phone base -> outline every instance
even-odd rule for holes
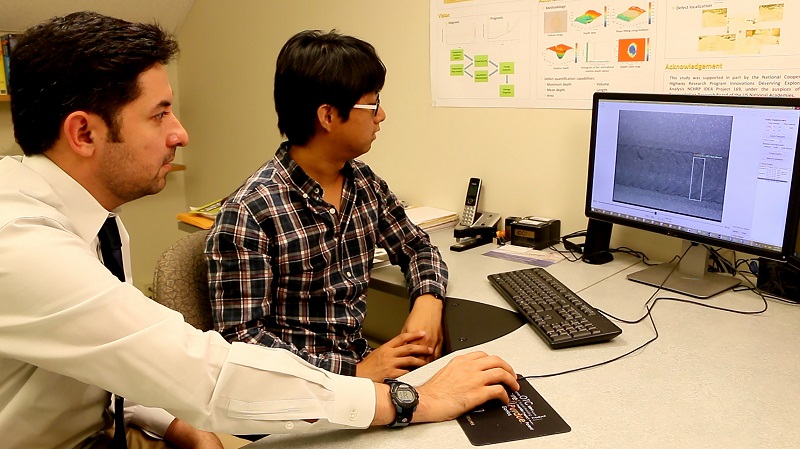
[[[474,248],[492,242],[492,238],[484,236],[480,236],[476,237],[472,237],[460,239],[458,242],[450,246],[450,250],[455,252],[459,252],[464,251],[468,249]]]

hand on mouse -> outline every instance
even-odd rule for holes
[[[419,395],[419,404],[413,416],[413,422],[433,422],[453,419],[492,399],[497,399],[505,403],[509,403],[509,396],[506,387],[514,391],[520,390],[516,375],[507,362],[496,356],[491,356],[483,352],[472,352],[453,359],[427,382],[417,388]]]

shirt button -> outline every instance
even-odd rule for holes
[[[332,208],[329,209],[329,212],[334,215],[336,214],[336,209],[332,207]]]
[[[314,191],[314,193],[319,193],[319,188],[315,188]]]
[[[355,421],[357,419],[357,415],[355,411],[351,411],[349,415],[349,420],[351,421]]]
[[[308,199],[309,197],[308,195],[304,193],[303,195],[302,195],[304,199]]]
[[[294,427],[294,423],[292,422],[286,422],[285,424],[285,428],[288,430],[292,430]]]
[[[353,276],[351,272],[347,271],[349,272],[346,272],[346,276],[347,278],[351,278]]]

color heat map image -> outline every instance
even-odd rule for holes
[[[602,16],[602,14],[596,11],[592,10],[588,10],[583,14],[577,17],[574,21],[584,24],[588,24],[592,22],[598,18]]]
[[[572,49],[573,47],[568,46],[564,44],[557,44],[559,45],[548,47],[547,49],[552,51],[555,52],[558,58],[561,59],[565,56],[566,52]]]
[[[646,12],[645,10],[640,8],[636,6],[632,6],[625,11],[626,12],[621,13],[616,16],[617,18],[626,22],[630,22],[634,20]]]

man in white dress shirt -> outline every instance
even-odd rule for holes
[[[409,386],[399,395],[392,386],[326,372],[307,363],[287,351],[239,343],[230,344],[215,332],[202,332],[185,323],[181,315],[150,300],[130,284],[130,272],[122,283],[99,261],[97,236],[103,222],[125,203],[162,190],[177,147],[188,145],[188,135],[172,111],[172,93],[164,66],[177,54],[177,43],[157,26],[131,23],[87,12],[54,18],[23,33],[12,56],[10,92],[15,137],[26,156],[0,159],[0,436],[3,448],[100,448],[110,422],[106,413],[111,391],[139,404],[167,409],[177,438],[206,438],[207,434],[191,427],[236,434],[286,433],[325,428],[364,428],[368,426],[449,420],[490,399],[509,400],[504,387],[519,388],[512,369],[501,359],[478,352],[457,357],[417,390]],[[210,437],[202,441],[186,442],[182,447],[217,448],[219,442]],[[128,236],[117,217],[122,236],[124,266],[130,267]],[[416,395],[418,406],[398,402]]]

